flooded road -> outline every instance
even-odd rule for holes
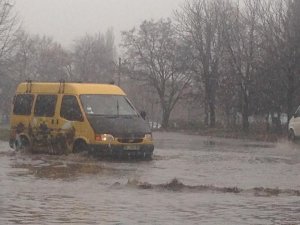
[[[300,145],[296,145],[285,142],[275,144],[203,137],[171,133],[159,133],[154,133],[156,147],[152,161],[134,162],[114,162],[101,160],[83,155],[58,156],[21,154],[10,150],[6,142],[0,142],[0,224],[300,224]]]

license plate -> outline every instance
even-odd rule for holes
[[[128,146],[124,146],[124,150],[140,150],[140,146],[136,145],[126,145]]]

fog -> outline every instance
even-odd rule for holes
[[[300,3],[295,0],[266,0],[262,1],[248,0],[239,1],[231,0],[186,0],[167,0],[99,1],[67,0],[61,1],[39,0],[0,0],[0,14],[3,18],[0,22],[0,48],[1,80],[0,113],[8,116],[12,97],[18,83],[27,79],[35,81],[57,81],[103,83],[114,82],[122,87],[138,110],[148,112],[149,121],[167,128],[190,128],[197,129],[203,127],[239,127],[248,132],[252,121],[262,124],[257,129],[270,132],[270,120],[275,131],[281,133],[287,125],[278,118],[286,117],[286,121],[291,118],[299,104],[300,89],[295,84],[299,83],[299,39]],[[19,20],[15,20],[15,12]]]
[[[15,8],[25,30],[35,34],[51,36],[65,47],[70,47],[74,39],[78,38],[87,33],[105,32],[109,28],[113,27],[117,45],[120,41],[120,31],[127,30],[139,25],[144,20],[164,18],[171,17],[174,9],[178,8],[179,4],[184,2],[184,0],[87,0],[42,0],[15,0]]]

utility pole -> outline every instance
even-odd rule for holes
[[[118,70],[118,86],[120,86],[121,76],[121,57],[119,57],[119,61]]]

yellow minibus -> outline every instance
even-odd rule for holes
[[[128,99],[122,89],[116,85],[106,84],[84,83],[67,83],[63,81],[55,83],[37,82],[27,81],[18,85],[13,101],[12,112],[10,118],[11,129],[10,140],[10,146],[16,150],[23,149],[33,152],[41,152],[57,154],[86,151],[102,156],[131,157],[141,157],[147,159],[151,158],[153,153],[154,148],[151,130],[149,125]]]

